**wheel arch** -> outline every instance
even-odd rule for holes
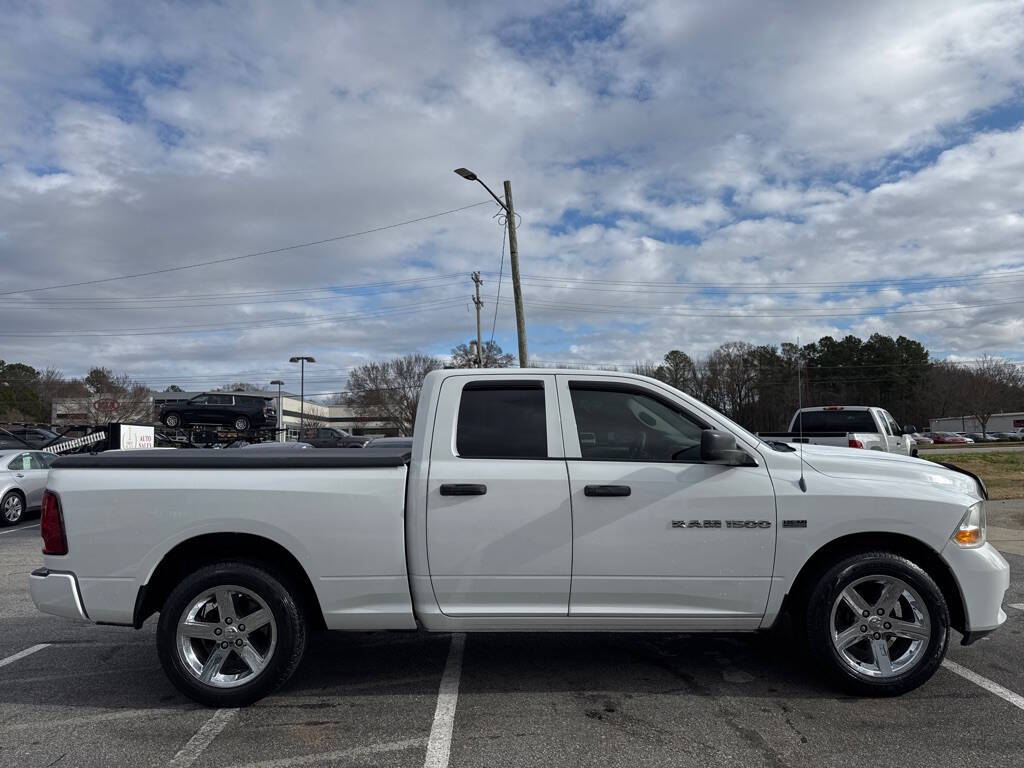
[[[172,590],[183,577],[202,566],[217,562],[242,561],[262,565],[272,574],[281,575],[296,588],[305,613],[313,628],[324,629],[325,625],[323,614],[310,578],[300,563],[284,546],[259,535],[243,533],[211,533],[197,536],[179,543],[162,558],[147,583],[139,588],[133,615],[133,626],[140,629],[144,621],[159,610]]]
[[[846,557],[862,552],[884,550],[906,558],[923,569],[938,585],[947,603],[952,627],[963,634],[966,627],[966,617],[963,597],[958,584],[950,568],[935,550],[920,540],[903,534],[876,532],[863,532],[846,535],[827,543],[820,548],[806,561],[793,582],[784,599],[780,614],[794,614],[795,609],[805,604],[818,576],[834,563]]]

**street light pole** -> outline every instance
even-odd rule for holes
[[[278,385],[277,409],[276,440],[279,442],[284,442],[282,433],[283,429],[283,411],[282,392],[281,387],[283,386],[284,382],[278,379],[276,379],[270,382],[271,385]]]
[[[300,362],[300,440],[304,433],[304,366],[306,362],[312,363],[316,362],[314,358],[310,356],[292,356],[289,362],[293,363]]]
[[[502,208],[505,212],[508,231],[510,259],[512,276],[516,319],[518,348],[520,367],[524,368],[528,367],[528,356],[525,319],[520,278],[515,217],[512,195],[511,183],[508,179],[504,181],[505,200],[503,201],[473,172],[465,168],[457,168],[454,172],[466,180],[475,181],[481,184]]]

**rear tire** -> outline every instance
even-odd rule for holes
[[[178,413],[169,413],[164,416],[163,421],[166,426],[170,428],[176,428],[182,426],[182,420]]]
[[[910,691],[927,681],[941,664],[947,650],[950,631],[949,611],[941,591],[933,579],[915,563],[891,552],[878,551],[854,555],[845,559],[826,571],[811,592],[807,603],[806,616],[809,645],[812,655],[828,675],[843,688],[860,695],[875,696],[894,696]]]
[[[24,497],[19,492],[12,490],[5,494],[0,501],[0,526],[5,526],[14,525],[20,522],[24,519],[26,509]]]
[[[186,578],[171,592],[161,609],[157,631],[157,650],[161,665],[175,687],[193,700],[211,707],[235,707],[248,705],[275,691],[289,679],[301,661],[306,646],[306,624],[296,590],[257,565],[243,562],[228,562],[205,566]]]
[[[243,432],[248,431],[250,426],[250,422],[248,418],[244,417],[237,417],[233,423],[234,429],[239,432]]]

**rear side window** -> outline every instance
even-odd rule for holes
[[[800,431],[802,420],[802,430],[810,432],[864,432],[873,433],[878,431],[871,414],[867,411],[844,411],[813,411],[801,413],[792,431]]]
[[[212,405],[229,405],[233,404],[233,397],[230,395],[210,395],[208,402]]]
[[[456,434],[456,450],[461,458],[503,458],[538,459],[547,457],[547,444],[544,390],[542,382],[485,382],[468,384],[462,391]]]

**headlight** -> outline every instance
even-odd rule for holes
[[[986,540],[986,501],[980,501],[968,508],[957,529],[952,536],[952,540],[962,548],[976,548],[982,546]]]

